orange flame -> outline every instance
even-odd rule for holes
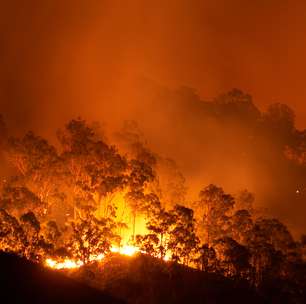
[[[66,259],[63,261],[58,261],[54,259],[49,258],[45,260],[45,265],[48,267],[55,269],[74,269],[83,266],[83,262],[80,260]],[[129,256],[132,256],[138,252],[140,252],[139,248],[134,246],[128,245],[126,245],[122,247],[116,247],[114,245],[111,249],[111,252]],[[90,262],[96,261],[100,261],[106,257],[102,254],[98,254],[100,255],[94,255],[89,258]]]

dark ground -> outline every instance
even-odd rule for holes
[[[185,303],[196,304],[200,303],[211,304],[223,303],[248,304],[269,303],[251,289],[245,281],[228,279],[223,276],[212,273],[207,273],[188,268],[178,264],[168,262],[166,263],[158,259],[143,255],[128,257],[117,255],[113,255],[98,263],[72,271],[68,271],[68,275],[83,282],[95,288],[101,289],[107,293],[123,299],[128,303],[147,304],[181,304]]]
[[[279,287],[276,283],[263,295],[250,288],[245,281],[229,279],[217,274],[203,272],[172,263],[166,263],[148,256],[140,255],[132,257],[126,257],[118,255],[111,256],[99,263],[94,263],[76,270],[54,271],[32,263],[24,259],[8,254],[0,253],[0,303],[25,303],[40,304],[59,303],[72,304],[84,303],[88,304],[103,303],[154,304],[181,304],[185,303],[192,304],[218,304],[224,303],[229,304],[233,303],[237,304],[284,303],[305,303],[300,301],[296,301],[291,297],[283,297]]]
[[[105,294],[100,291],[66,277],[62,274],[42,267],[25,260],[9,254],[0,253],[0,287],[1,295],[0,304],[13,303],[49,304],[54,303],[76,304],[81,303],[92,304],[101,303],[118,304],[125,302],[117,300],[113,297]]]

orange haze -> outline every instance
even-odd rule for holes
[[[146,83],[151,81],[157,89],[160,85],[175,91],[181,85],[195,88],[202,100],[210,100],[217,95],[232,88],[237,87],[251,94],[256,105],[263,110],[271,103],[277,101],[286,103],[296,112],[296,123],[299,128],[306,128],[306,89],[304,78],[306,67],[306,1],[264,0],[251,1],[235,0],[184,0],[153,1],[83,0],[25,0],[0,1],[0,109],[10,129],[18,133],[30,128],[36,130],[39,134],[49,136],[68,119],[80,115],[87,119],[107,122],[110,127],[117,127],[124,119],[137,119],[153,149],[176,160],[186,176],[192,193],[196,193],[203,186],[210,182],[217,182],[227,190],[234,192],[244,188],[254,191],[259,201],[263,201],[273,209],[277,215],[288,220],[289,226],[301,231],[306,229],[304,216],[306,210],[304,202],[294,196],[298,182],[284,167],[281,176],[270,173],[279,168],[278,162],[258,165],[257,160],[252,157],[252,151],[245,150],[247,161],[237,154],[245,135],[243,129],[235,130],[236,134],[222,134],[223,142],[218,142],[217,126],[206,124],[185,129],[180,129],[184,124],[168,113],[180,106],[159,107],[151,106],[159,92]],[[215,136],[207,140],[201,139],[192,131],[197,128],[210,128]],[[180,112],[195,111],[191,105]],[[237,149],[223,149],[234,143]],[[280,189],[286,189],[279,196],[275,194]],[[185,124],[192,124],[191,118]],[[292,201],[297,206],[292,209]]]

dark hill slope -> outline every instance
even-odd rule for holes
[[[101,304],[105,303],[114,304],[124,303],[95,289],[78,282],[67,277],[62,274],[55,272],[12,255],[0,253],[0,285],[1,295],[0,304],[11,303],[18,303],[47,304],[55,303],[76,304],[80,303],[97,304]]]
[[[255,304],[266,302],[249,288],[246,282],[230,280],[220,275],[202,272],[175,264],[164,262],[145,255],[141,255],[130,258],[116,255],[113,255],[102,262],[78,269],[77,271],[69,271],[69,275],[94,287],[121,298],[129,303],[150,304],[165,303],[169,304],[176,303],[180,304],[183,303],[233,303],[237,304],[242,303]]]

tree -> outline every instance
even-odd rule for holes
[[[110,218],[102,218],[100,219],[96,218],[90,210],[86,210],[83,214],[83,216],[80,216],[77,221],[71,223],[72,225],[72,233],[69,244],[69,249],[72,255],[76,258],[81,260],[85,264],[89,263],[91,259],[100,255],[104,255],[110,251],[111,245],[115,240],[119,244],[119,236],[114,234],[115,225],[114,221]]]
[[[206,243],[210,246],[213,240],[219,238],[228,234],[230,226],[229,216],[232,209],[234,205],[234,199],[230,194],[225,194],[222,188],[216,186],[211,184],[202,190],[199,195],[200,199],[199,201],[194,203],[195,210],[198,220],[198,230],[200,234],[200,238]]]
[[[293,110],[288,106],[285,104],[278,103],[274,103],[268,107],[267,111],[264,116],[264,117],[270,124],[273,127],[283,131],[289,131],[293,130],[294,126],[295,115]]]
[[[254,194],[250,192],[247,190],[241,190],[243,191],[239,192],[235,199],[235,209],[238,210],[245,210],[249,212],[252,216],[254,209],[254,203],[255,199]]]
[[[238,243],[246,245],[250,236],[251,231],[253,227],[253,223],[251,215],[247,210],[237,210],[230,220],[231,222],[231,234],[232,238],[238,242]]]
[[[219,261],[219,265],[225,274],[231,276],[248,276],[250,269],[249,259],[250,255],[248,249],[244,246],[241,245],[231,238],[229,237],[224,237],[216,241],[214,245],[214,250],[215,248],[217,258]]]
[[[295,140],[290,145],[286,145],[284,151],[285,156],[290,160],[295,162],[299,165],[305,166],[306,164],[306,130],[301,131],[297,130],[294,133]]]
[[[74,208],[74,218],[76,218],[79,207],[83,203],[92,207],[97,208],[101,207],[107,195],[123,189],[126,184],[126,177],[127,163],[126,159],[119,154],[114,146],[110,146],[105,142],[99,138],[92,127],[88,126],[84,120],[79,118],[72,120],[66,125],[64,130],[58,133],[58,137],[63,149],[63,152],[60,156],[65,165],[67,177],[66,182],[69,200]],[[108,208],[108,204],[106,201],[105,208]]]
[[[169,238],[168,247],[171,250],[173,259],[183,262],[187,266],[191,258],[192,253],[194,253],[197,247],[199,240],[195,233],[195,221],[193,215],[193,210],[189,208],[185,207],[181,205],[176,205],[171,212],[174,220],[174,224],[171,229]]]
[[[260,218],[254,223],[253,229],[250,231],[248,243],[248,247],[251,253],[251,263],[255,270],[254,284],[257,286],[265,280],[274,280],[282,277],[282,270],[285,270],[285,266],[287,262],[293,262],[298,260],[296,254],[295,255],[297,249],[292,237],[286,226],[276,219]]]
[[[26,237],[22,228],[16,218],[12,216],[3,209],[0,209],[0,250],[4,251],[13,252],[19,254],[23,254],[25,249],[26,243]]]
[[[294,241],[292,236],[285,225],[276,219],[261,218],[256,221],[250,234],[250,241],[257,243],[266,243],[270,244],[277,250],[279,250],[285,254],[290,250]]]
[[[140,251],[156,257],[160,256],[160,249],[159,245],[160,241],[157,235],[153,233],[149,233],[151,234],[143,235],[136,235],[135,242],[136,246],[138,247]]]
[[[52,249],[52,247],[50,244],[46,243],[42,235],[40,235],[41,227],[40,223],[33,212],[30,211],[22,215],[20,219],[21,226],[25,234],[26,238],[26,245],[24,255],[29,259],[39,262],[48,251]]]
[[[49,243],[56,247],[62,234],[59,229],[57,225],[56,221],[48,221],[43,227],[43,232],[45,240]]]
[[[149,254],[153,254],[154,256],[158,256],[163,260],[169,252],[172,256],[172,260],[177,261],[181,261],[187,265],[191,259],[191,255],[195,253],[199,241],[195,233],[195,221],[193,215],[193,210],[177,204],[172,210],[168,211],[161,207],[160,203],[156,201],[156,206],[148,214],[147,230],[149,230],[149,234],[142,236],[136,236],[136,244],[144,251]]]
[[[276,251],[274,247],[270,244],[265,242],[254,242],[250,243],[248,247],[251,255],[250,258],[250,263],[255,270],[255,274],[252,280],[254,285],[258,287],[263,281],[269,278],[275,278],[279,277],[280,270],[284,261],[283,258],[284,258],[280,251]]]
[[[218,118],[222,119],[231,120],[237,122],[242,120],[248,123],[255,123],[260,116],[260,112],[253,103],[252,98],[249,94],[245,94],[245,93],[238,89],[233,89],[225,94],[218,96],[214,101],[215,111]]]
[[[154,234],[159,240],[158,248],[159,252],[159,256],[161,259],[165,258],[166,254],[169,249],[169,244],[168,244],[170,237],[172,226],[175,222],[175,218],[174,214],[165,210],[164,208],[160,207],[150,214],[149,220],[148,220],[147,224],[147,228],[150,232],[150,234]]]
[[[38,214],[42,217],[46,214],[47,206],[44,202],[40,200],[38,196],[26,187],[22,186],[14,185],[14,182],[6,184],[2,191],[2,195],[0,203],[2,208],[6,209],[9,212],[15,215],[15,216],[19,216],[28,212],[32,211]]]
[[[152,168],[157,164],[157,158],[156,154],[152,153],[148,147],[147,148],[147,143],[145,139],[143,134],[139,128],[138,124],[134,121],[124,121],[123,125],[120,131],[115,134],[116,139],[118,144],[122,151],[130,156],[130,159],[134,159],[140,161],[144,163],[148,166]]]
[[[18,171],[18,175],[15,181],[16,186],[27,188],[37,196],[40,200],[46,204],[44,212],[46,215],[52,202],[52,198],[58,190],[63,173],[60,160],[55,147],[49,144],[47,140],[36,135],[32,132],[28,132],[23,138],[10,138],[8,142],[8,148],[7,148],[9,159]]]
[[[203,271],[216,271],[216,255],[215,251],[213,247],[209,247],[208,244],[203,244],[203,245],[199,247],[197,251],[197,255],[195,259],[194,260],[195,264]]]
[[[276,103],[269,106],[267,112],[263,114],[262,121],[262,125],[268,137],[273,138],[273,143],[278,145],[283,151],[284,145],[290,145],[295,137],[293,135],[295,130],[294,125],[295,115],[293,110],[286,105],[280,103]]]
[[[185,179],[182,173],[180,172],[178,167],[174,160],[167,158],[157,157],[156,169],[156,173],[157,177],[154,181],[154,188],[155,192],[159,195],[163,207],[169,208],[173,208],[177,202],[185,202],[187,190],[185,183]]]
[[[53,164],[58,160],[56,149],[48,143],[48,141],[41,137],[36,135],[32,132],[28,132],[22,139],[11,137],[8,142],[8,148],[9,158],[13,164],[23,176],[27,175],[31,175],[33,179],[37,178],[38,172],[41,169],[45,169],[49,167]]]
[[[157,196],[152,193],[145,195],[146,185],[154,179],[154,174],[152,168],[144,162],[133,159],[129,162],[129,167],[128,182],[127,186],[128,190],[125,197],[130,207],[132,212],[133,222],[133,239],[135,235],[135,228],[136,218],[138,213],[143,213],[151,207],[156,205],[156,201],[159,205],[159,200]]]

